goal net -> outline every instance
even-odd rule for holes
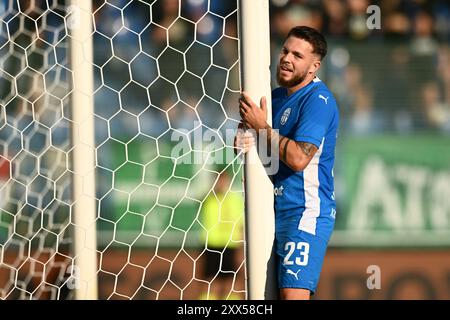
[[[78,258],[84,254],[76,250],[77,232],[82,232],[81,241],[95,235],[94,274],[99,299],[241,299],[245,297],[242,164],[231,148],[239,117],[237,103],[240,92],[237,20],[238,16],[237,1],[207,0],[92,0],[92,11],[87,13],[68,0],[0,0],[0,299],[73,299],[84,279],[79,277]],[[87,177],[79,191],[74,190],[74,181],[79,177],[77,169],[76,147],[89,133],[84,119],[74,116],[84,104],[74,105],[77,96],[92,101],[94,176],[95,190],[89,191]],[[78,39],[74,34],[80,26],[79,17],[87,14],[92,24],[92,33]],[[80,194],[93,202],[93,213],[80,210]],[[77,88],[92,75],[94,80],[90,96]],[[77,57],[91,70],[81,77],[74,63]],[[78,223],[77,216],[94,216],[92,225]],[[72,48],[77,45],[82,49],[74,56]],[[94,58],[89,58],[90,42]]]

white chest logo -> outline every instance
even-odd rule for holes
[[[291,112],[291,108],[287,108],[284,112],[281,118],[280,124],[283,125],[286,123],[289,117]]]
[[[320,94],[319,97],[320,98],[324,100],[327,105],[327,99],[328,101],[329,97],[324,97],[324,96]]]

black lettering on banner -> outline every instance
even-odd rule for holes
[[[386,299],[391,300],[395,300],[397,296],[397,292],[404,286],[414,284],[419,285],[423,294],[423,299],[436,300],[436,292],[434,287],[430,279],[426,277],[423,273],[411,271],[412,272],[406,272],[393,279],[388,288],[387,293]]]
[[[334,276],[333,280],[334,294],[334,299],[340,300],[351,299],[358,299],[367,300],[371,298],[372,292],[366,286],[366,277],[358,274],[350,273],[341,273]],[[359,288],[358,293],[348,296],[347,292],[349,291],[349,288],[353,288],[355,287]]]

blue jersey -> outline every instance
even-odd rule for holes
[[[339,118],[338,107],[332,94],[323,82],[316,77],[312,82],[289,96],[285,88],[278,88],[272,91],[272,110],[273,128],[278,129],[280,134],[295,141],[301,141],[313,144],[319,149],[304,171],[296,172],[280,161],[279,171],[271,178],[274,183],[276,228],[281,229],[290,228],[295,224],[298,229],[320,237],[328,241],[334,226],[336,207],[334,193],[334,182],[333,171],[337,133]]]

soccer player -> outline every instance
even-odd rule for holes
[[[316,75],[327,52],[327,44],[323,35],[314,29],[304,26],[297,26],[290,30],[281,51],[277,68],[277,80],[280,86],[272,92],[272,128],[266,123],[267,115],[266,98],[262,98],[259,106],[243,91],[239,107],[243,126],[255,130],[259,137],[265,131],[269,144],[274,138],[279,147],[280,166],[278,172],[271,177],[274,186],[275,232],[276,253],[278,260],[278,283],[281,299],[308,299],[316,290],[326,250],[334,225],[336,212],[333,171],[339,117],[337,104],[331,92]],[[236,139],[236,146],[243,148],[245,153],[255,140],[239,130]]]

